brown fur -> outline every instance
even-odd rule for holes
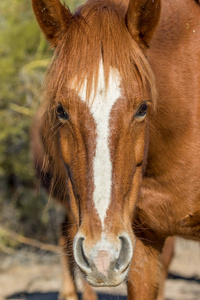
[[[110,146],[113,168],[112,200],[107,215],[106,230],[111,232],[110,240],[115,241],[115,237],[123,230],[129,233],[133,244],[137,240],[128,278],[128,300],[156,300],[160,273],[159,258],[166,237],[173,235],[179,235],[196,239],[200,238],[199,226],[200,192],[199,181],[200,175],[199,136],[200,126],[199,120],[200,76],[199,70],[200,14],[199,1],[189,0],[135,1],[131,0],[126,12],[127,2],[104,0],[90,1],[79,9],[73,16],[58,0],[32,0],[35,13],[42,30],[56,49],[54,57],[47,76],[43,104],[39,114],[41,136],[43,141],[44,153],[44,174],[49,173],[51,177],[52,192],[64,205],[70,204],[73,215],[72,222],[71,245],[75,234],[81,228],[87,237],[89,251],[94,244],[98,242],[101,230],[101,225],[92,203],[93,184],[91,160],[95,152],[95,123],[88,108],[92,103],[82,103],[75,92],[67,88],[72,83],[80,88],[87,77],[87,97],[91,93],[93,86],[97,87],[99,62],[102,56],[105,72],[105,78],[108,85],[110,67],[118,69],[122,79],[122,98],[118,100],[112,111]],[[144,122],[133,121],[133,117],[144,100],[149,100],[157,110],[149,112]],[[59,121],[56,112],[57,103],[61,103],[71,118],[68,123]],[[158,98],[156,106],[157,93],[154,76],[157,82]],[[45,4],[46,14],[40,13]],[[52,22],[56,22],[56,27],[49,26]]]

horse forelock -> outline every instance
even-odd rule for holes
[[[106,90],[108,86],[110,67],[117,69],[122,79],[124,87],[127,93],[134,95],[131,82],[133,78],[137,79],[142,95],[143,91],[148,89],[151,95],[152,100],[155,104],[156,96],[156,91],[155,80],[153,74],[145,56],[137,43],[133,40],[126,27],[124,17],[124,7],[109,1],[89,1],[78,10],[74,15],[70,26],[60,43],[59,47],[56,49],[52,63],[49,69],[47,80],[48,98],[49,99],[67,85],[74,79],[77,89],[81,89],[87,79],[86,91],[88,100],[93,91],[94,95],[97,90],[100,60],[102,60],[104,68],[105,84]]]

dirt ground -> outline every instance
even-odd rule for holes
[[[26,300],[56,300],[61,286],[61,268],[59,262],[59,255],[51,255],[38,250],[37,252],[33,253],[30,249],[25,251],[23,249],[12,255],[0,255],[0,300],[10,299],[15,300],[21,299]],[[178,238],[176,244],[175,257],[171,265],[169,277],[167,280],[166,285],[165,298],[168,300],[200,300],[200,243],[188,241]],[[100,291],[99,296],[100,300],[112,299],[125,300],[126,298],[126,291],[124,285],[117,288]],[[105,293],[109,293],[106,297]]]

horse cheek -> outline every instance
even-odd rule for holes
[[[60,149],[63,161],[67,166],[70,166],[72,161],[73,146],[73,141],[69,133],[69,135],[66,133],[64,134],[63,135],[61,131],[60,136]]]

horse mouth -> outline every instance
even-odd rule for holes
[[[119,274],[115,274],[117,273],[115,271],[110,274],[107,276],[105,276],[102,274],[94,272],[87,274],[84,271],[83,274],[84,278],[85,278],[89,285],[93,286],[94,287],[116,287],[123,283],[126,279],[129,269],[128,267],[126,270]]]
[[[98,281],[93,281],[92,279],[92,281],[87,279],[88,284],[94,287],[116,287],[120,285],[122,283],[123,283],[124,280],[117,282],[100,282],[97,280]]]

